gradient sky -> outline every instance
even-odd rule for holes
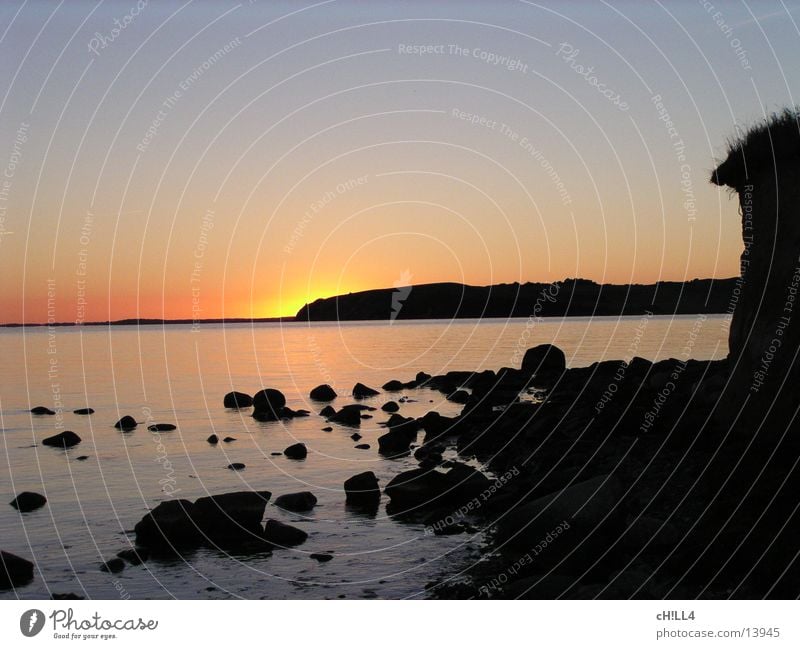
[[[0,10],[3,96],[0,113],[0,273],[0,322],[101,320],[131,317],[203,318],[292,314],[309,299],[363,289],[439,281],[479,284],[585,277],[601,282],[621,283],[737,276],[741,243],[737,206],[728,193],[708,184],[708,175],[736,127],[797,101],[800,5],[796,2],[396,2],[124,1],[1,3]],[[438,46],[430,53],[414,54],[409,46]],[[658,111],[666,110],[675,127],[671,134]]]

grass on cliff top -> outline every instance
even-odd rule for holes
[[[764,169],[772,169],[781,162],[793,159],[800,159],[800,108],[787,108],[754,124],[741,136],[729,139],[727,157],[712,173],[710,182],[720,185],[727,185],[734,188],[740,187]]]

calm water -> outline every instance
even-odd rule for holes
[[[253,393],[264,385],[281,389],[291,407],[319,411],[320,405],[307,402],[308,390],[321,383],[331,383],[340,394],[335,406],[351,402],[349,392],[356,380],[377,387],[392,378],[410,380],[420,369],[431,373],[512,365],[517,349],[552,341],[566,352],[571,367],[637,355],[656,360],[670,357],[721,358],[727,354],[727,329],[723,318],[579,318],[543,320],[531,326],[526,320],[422,321],[389,325],[374,323],[210,326],[193,333],[190,326],[56,329],[1,330],[0,335],[0,423],[4,461],[0,473],[0,502],[7,503],[21,490],[45,493],[49,503],[38,511],[21,515],[8,505],[0,505],[0,548],[38,561],[35,581],[15,596],[40,599],[54,592],[72,592],[95,598],[230,598],[421,597],[424,585],[442,574],[465,567],[480,556],[481,536],[427,536],[421,526],[395,522],[385,515],[385,498],[375,518],[346,512],[341,483],[352,474],[373,470],[384,485],[396,473],[416,466],[413,459],[385,460],[377,455],[378,422],[386,419],[379,410],[360,430],[371,450],[355,450],[350,430],[333,424],[333,432],[321,432],[326,422],[317,416],[280,423],[257,423],[244,412],[224,410],[221,397],[232,389]],[[233,556],[201,549],[186,562],[151,561],[115,576],[100,572],[97,565],[128,546],[135,523],[165,496],[164,484],[186,499],[241,489],[269,489],[275,495],[310,489],[320,501],[309,515],[290,515],[268,504],[267,515],[303,528],[311,536],[297,549],[252,556]],[[404,404],[400,414],[417,417],[432,409],[449,416],[460,410],[435,391],[406,391],[417,402]],[[142,426],[127,435],[114,430],[113,423],[124,414],[179,425],[176,432],[153,434]],[[75,430],[84,442],[66,452],[33,444],[64,429]],[[300,462],[269,455],[299,440],[309,446],[309,458]],[[27,410],[37,404],[56,408],[60,399],[65,412],[60,417],[34,417]],[[214,447],[204,441],[211,433],[238,438],[235,442]],[[307,555],[332,550],[335,560],[320,565]],[[91,405],[97,412],[88,418],[71,414],[72,409]],[[248,469],[236,473],[225,468],[231,462],[245,462]],[[387,397],[383,395],[364,402],[379,406]]]

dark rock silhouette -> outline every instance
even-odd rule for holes
[[[247,466],[243,463],[232,463],[228,465],[225,467],[231,470],[238,471],[244,470]]]
[[[271,519],[266,522],[264,533],[264,539],[271,544],[281,547],[293,547],[302,544],[308,538],[308,534],[304,531],[295,527]]]
[[[40,494],[32,492],[20,492],[9,504],[20,512],[29,512],[43,507],[47,501],[46,497]]]
[[[116,556],[134,566],[140,565],[148,560],[149,554],[145,548],[130,548],[119,552],[118,552]]]
[[[263,519],[266,506],[271,496],[270,491],[242,491],[200,498],[193,504],[192,519],[205,542],[224,547],[238,546],[244,544],[258,543],[262,534],[261,523]]]
[[[138,425],[136,421],[133,417],[126,415],[121,418],[118,422],[114,424],[114,427],[122,431],[127,431],[135,429]]]
[[[81,408],[73,411],[73,414],[80,415],[89,415],[94,414],[95,410],[92,408]]]
[[[261,421],[277,420],[280,419],[280,414],[281,410],[286,404],[285,396],[278,390],[270,388],[265,388],[255,394],[253,398],[253,404],[254,410],[253,417]]]
[[[373,501],[380,500],[381,494],[378,479],[372,471],[368,471],[353,476],[344,482],[344,487],[347,502],[356,504],[361,503],[372,503]]]
[[[286,448],[283,452],[287,458],[299,460],[307,458],[307,449],[304,443],[296,443]]]
[[[0,551],[0,589],[6,589],[20,587],[25,585],[33,580],[33,574],[34,564],[27,560],[11,553],[4,551]]]
[[[403,389],[405,385],[401,381],[397,380],[390,380],[382,386],[382,389],[386,391],[399,391]]]
[[[134,527],[136,544],[154,550],[166,552],[195,547],[201,543],[202,539],[200,532],[193,520],[194,504],[190,501],[181,499],[162,502],[142,518],[140,522]]]
[[[163,423],[153,424],[148,426],[148,430],[152,432],[170,432],[176,430],[177,426],[173,424]]]
[[[388,401],[382,405],[381,409],[385,412],[392,413],[399,411],[400,407],[398,403],[394,401]]]
[[[52,409],[42,406],[36,406],[29,411],[35,415],[55,415],[56,413]]]
[[[229,443],[233,442],[237,440],[237,438],[229,436],[226,436],[223,440],[223,442],[228,443]]]
[[[77,434],[71,431],[63,431],[62,433],[43,439],[41,443],[47,446],[63,448],[69,448],[79,444],[82,440]]]
[[[361,422],[361,409],[355,405],[347,405],[328,417],[328,421],[351,427],[359,427]]]
[[[352,394],[355,399],[362,399],[377,395],[380,392],[361,383],[356,383],[352,390]]]
[[[354,448],[360,450],[367,450],[371,448],[372,447],[368,444],[364,443],[360,444],[356,444]]]
[[[320,416],[325,417],[330,417],[336,414],[336,411],[334,407],[330,405],[328,405],[323,408],[320,412]]]
[[[247,408],[253,406],[253,398],[249,395],[245,393],[234,391],[228,393],[224,396],[223,405],[226,408],[236,409],[243,408]]]
[[[313,509],[317,502],[317,498],[311,492],[305,491],[303,492],[284,494],[275,499],[275,505],[285,510],[295,512],[304,512]]]
[[[327,384],[323,384],[318,386],[311,390],[310,394],[310,398],[316,401],[333,401],[337,396],[337,394],[331,386]]]
[[[206,440],[209,444],[214,445],[218,444],[219,440],[218,436],[216,434],[212,434]]]
[[[311,559],[313,559],[321,563],[327,562],[333,560],[333,555],[326,553],[313,553],[309,555]]]
[[[125,567],[125,562],[120,558],[115,558],[101,564],[100,571],[105,572],[117,574],[123,571]]]
[[[527,373],[539,375],[557,375],[562,373],[566,368],[566,359],[562,350],[555,346],[550,344],[543,344],[527,350],[522,360],[522,371]]]
[[[447,396],[447,400],[459,404],[466,404],[470,397],[470,393],[464,390],[459,389],[451,393]]]

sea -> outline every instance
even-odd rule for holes
[[[399,414],[418,417],[433,409],[446,416],[459,414],[461,407],[428,388],[384,393],[361,402],[378,408],[362,421],[358,443],[350,438],[354,429],[327,423],[318,413],[324,405],[310,400],[309,390],[327,382],[339,393],[334,408],[353,402],[351,391],[356,381],[378,389],[391,378],[409,382],[420,370],[431,374],[518,366],[524,349],[549,342],[564,350],[570,368],[637,356],[649,359],[719,359],[727,356],[728,316],[649,316],[613,317],[198,325],[0,328],[0,549],[36,561],[35,579],[27,586],[0,592],[0,598],[42,598],[69,593],[93,599],[353,599],[426,598],[426,585],[456,576],[486,555],[483,531],[474,528],[457,535],[434,535],[423,523],[396,520],[387,514],[385,495],[377,512],[356,512],[346,508],[342,482],[354,474],[372,470],[384,486],[394,475],[418,466],[412,456],[387,460],[378,455],[377,438],[385,432],[383,402],[404,398]],[[179,559],[153,559],[114,575],[99,570],[101,564],[132,545],[134,524],[161,501],[172,498],[190,498],[242,490],[268,490],[274,495],[311,490],[319,501],[307,514],[291,514],[269,504],[265,515],[306,530],[309,539],[297,548],[239,555],[205,548]],[[282,391],[290,408],[311,410],[310,417],[261,424],[248,411],[223,408],[223,396],[232,389],[252,394],[266,386]],[[43,508],[22,515],[8,504],[21,491],[44,493],[48,502]],[[174,432],[150,432],[144,424],[124,434],[112,426],[124,414],[142,423],[175,423]],[[83,441],[68,451],[40,445],[41,439],[65,430],[75,431]],[[308,458],[299,461],[273,454],[298,441],[308,446]],[[41,405],[55,410],[55,416],[32,416],[30,408]],[[236,440],[212,446],[206,440],[211,434]],[[331,553],[334,559],[323,564],[310,557],[314,553]],[[94,415],[80,416],[72,410],[93,407]],[[230,463],[245,463],[243,471],[228,470]],[[456,460],[455,448],[444,456]]]

